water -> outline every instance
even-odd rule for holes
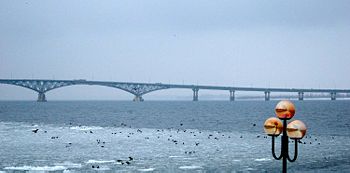
[[[44,103],[14,101],[10,102],[2,101],[0,105],[0,172],[148,172],[281,172],[281,161],[274,160],[271,154],[271,139],[265,136],[262,127],[264,120],[274,115],[274,107],[277,101],[238,101],[234,102],[218,101],[210,101],[190,102],[182,101],[160,102],[150,101],[139,103],[115,101],[52,101]],[[295,118],[304,121],[308,128],[307,137],[302,140],[303,144],[299,144],[299,155],[297,161],[293,163],[288,163],[288,172],[350,172],[350,101],[294,101],[297,111]],[[292,156],[294,145],[290,143],[291,153]],[[277,148],[278,152],[280,144],[278,138]],[[33,129],[39,129],[35,134]]]

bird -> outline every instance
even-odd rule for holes
[[[33,129],[32,131],[33,133],[37,133],[39,129]]]

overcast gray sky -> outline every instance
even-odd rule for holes
[[[0,78],[34,78],[57,79],[76,79],[176,83],[235,86],[280,87],[321,88],[350,88],[349,74],[350,70],[350,1],[332,0],[327,1],[317,0],[243,0],[239,1],[227,0],[151,0],[103,1],[69,0],[49,1],[45,0],[25,1],[1,0],[0,5]],[[54,90],[48,93],[50,99],[123,99],[131,98],[130,94],[110,88],[82,86],[76,86]],[[35,99],[37,93],[14,86],[0,85],[0,99]],[[152,93],[148,97],[155,97],[163,95],[191,94],[191,91],[175,91],[168,90]]]

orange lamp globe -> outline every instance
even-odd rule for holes
[[[265,133],[269,135],[270,136],[277,136],[281,134],[283,130],[283,125],[280,119],[279,119],[275,117],[270,117],[272,118],[268,118],[265,122],[264,125],[264,129]]]
[[[305,135],[307,130],[306,126],[302,121],[298,120],[295,120],[291,122],[287,125],[287,133],[288,137],[290,137],[292,139],[302,139]]]
[[[276,105],[275,110],[277,117],[281,119],[287,119],[287,120],[292,118],[294,116],[295,112],[295,108],[294,104],[290,101],[284,100],[285,101],[281,101]]]

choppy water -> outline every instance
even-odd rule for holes
[[[274,116],[274,108],[277,101],[240,101],[234,102],[216,101],[184,102],[159,102],[149,101],[141,103],[113,101],[104,102],[100,101],[71,101],[51,102],[43,103],[13,101],[15,102],[0,102],[0,171],[11,172],[93,172],[97,171],[104,172],[281,172],[281,162],[274,160],[271,154],[271,139],[266,137],[263,132],[262,125],[268,117]],[[308,127],[307,138],[302,140],[297,161],[288,165],[289,172],[350,172],[350,101],[295,101],[297,113],[294,119],[299,119],[305,122]],[[39,129],[37,133],[33,133],[32,129]]]

